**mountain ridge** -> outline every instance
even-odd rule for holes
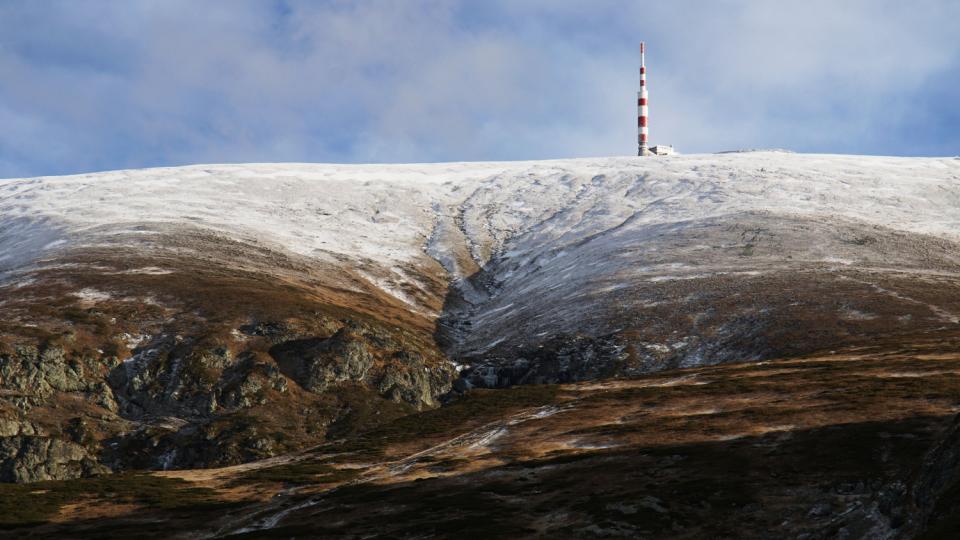
[[[418,165],[206,165],[0,181],[0,482],[100,482],[82,478],[126,471],[182,471],[185,479],[287,466],[262,478],[301,478],[297,463],[330,478],[357,480],[350,471],[369,466],[368,479],[427,477],[446,468],[420,464],[419,458],[442,460],[457,474],[475,471],[464,464],[482,447],[490,467],[548,458],[548,450],[603,461],[604,444],[643,445],[631,432],[672,439],[644,420],[647,407],[668,426],[692,428],[686,451],[754,452],[723,437],[756,436],[756,445],[780,445],[778,414],[813,434],[833,429],[816,407],[840,408],[851,393],[832,384],[831,372],[873,397],[892,387],[891,398],[918,418],[891,417],[909,436],[933,445],[951,412],[952,356],[960,328],[960,159],[899,158],[748,152],[735,154]],[[511,430],[522,421],[548,425],[557,439],[582,442],[525,449]],[[811,412],[738,408],[738,392],[749,386],[757,403],[782,403],[769,394],[796,392],[791,400],[811,406]],[[676,418],[698,394],[723,396],[726,412],[689,412],[689,416],[717,416],[719,424]],[[676,369],[712,374],[703,389],[684,379],[650,386],[681,400],[664,402],[644,384]],[[883,399],[841,409],[846,418],[871,433],[884,427],[864,416],[883,412]],[[796,389],[737,380],[742,373],[766,382],[768,360],[796,378]],[[857,515],[888,533],[899,518],[864,508]],[[634,412],[626,418],[589,404],[621,397]],[[943,376],[935,393],[918,394],[909,377]],[[470,441],[432,450],[410,440],[422,430],[426,438]],[[574,425],[544,420],[560,405],[571,407]],[[924,498],[937,501],[944,482],[932,478]],[[904,364],[906,372],[890,372],[879,363],[885,357]],[[904,464],[882,482],[895,482],[912,470]],[[381,452],[414,472],[397,474]],[[316,462],[310,447],[341,458]],[[874,493],[857,488],[862,504],[875,504]],[[817,387],[836,398],[817,400]]]

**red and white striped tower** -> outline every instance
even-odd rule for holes
[[[649,155],[648,144],[648,112],[645,63],[645,44],[641,41],[640,48],[640,57],[641,61],[640,68],[640,90],[638,93],[638,141],[639,145],[638,152],[639,157]]]

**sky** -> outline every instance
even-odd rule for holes
[[[35,176],[198,163],[257,162],[318,162],[363,163],[538,159],[635,154],[639,41],[646,41],[652,143],[674,144],[681,153],[696,153],[751,148],[781,148],[802,152],[896,155],[960,155],[960,2],[953,0],[804,0],[635,0],[328,0],[0,0],[0,178]]]

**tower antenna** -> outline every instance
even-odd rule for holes
[[[645,52],[645,42],[640,42],[640,90],[638,93],[638,156],[644,156],[649,155],[648,142],[648,97],[646,85]]]

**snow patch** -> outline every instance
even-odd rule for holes
[[[493,442],[507,434],[508,430],[504,427],[497,427],[483,434],[469,445],[469,448],[474,449],[489,447]]]
[[[108,300],[112,298],[111,294],[92,288],[85,288],[70,294],[85,302],[92,303],[96,303]]]
[[[146,275],[163,275],[172,274],[173,271],[151,266],[152,267],[147,267],[131,269],[126,270],[116,273],[121,274]]]
[[[398,283],[409,282],[409,280],[394,280],[378,277],[365,271],[358,270],[358,274],[377,288],[400,301],[410,307],[413,311],[423,314],[428,314],[428,311],[423,309],[417,300],[409,295],[399,287]]]

